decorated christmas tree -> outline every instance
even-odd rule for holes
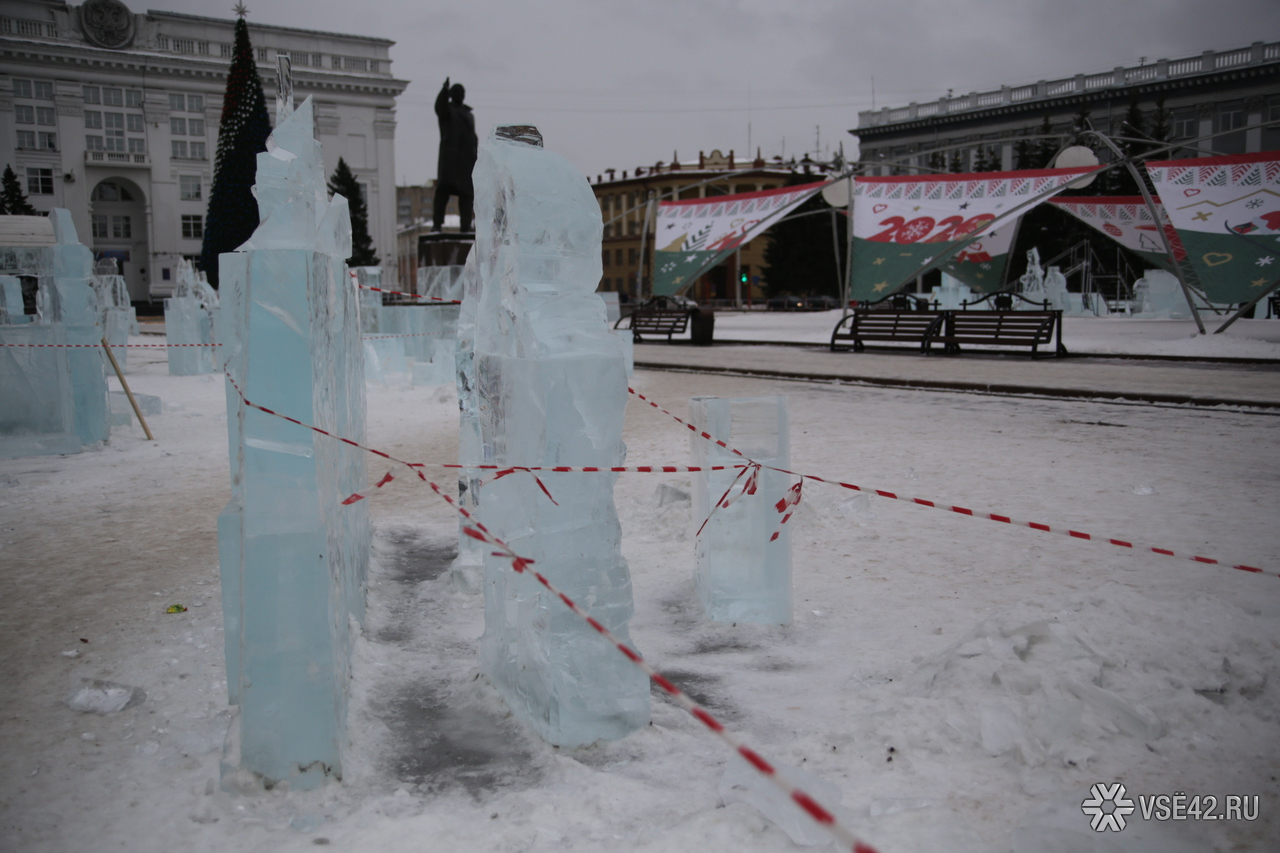
[[[266,150],[266,141],[271,129],[262,86],[254,59],[243,11],[235,26],[234,49],[223,105],[214,173],[207,211],[200,264],[214,287],[218,285],[218,255],[233,251],[250,237],[259,223],[258,207],[251,190],[256,174],[256,155]]]
[[[329,192],[343,195],[348,200],[352,230],[352,257],[346,260],[349,267],[378,265],[378,259],[368,228],[368,212],[360,185],[344,160],[339,158],[338,165],[328,183]]]
[[[37,215],[38,211],[29,203],[18,178],[10,166],[6,165],[3,175],[2,184],[2,190],[0,190],[0,214],[25,215]]]

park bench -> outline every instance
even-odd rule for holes
[[[1055,345],[1054,356],[1066,356],[1068,352],[1061,339],[1062,312],[1057,310],[999,311],[962,311],[947,311],[942,330],[931,341],[944,344],[944,353],[960,353],[962,345],[981,345],[999,347],[1030,348],[1033,359],[1040,354],[1039,346]]]
[[[932,340],[942,329],[946,312],[927,310],[899,310],[891,309],[857,309],[839,321],[833,331],[830,345],[831,351],[837,351],[841,346],[850,347],[856,352],[863,352],[866,342],[881,343],[910,343],[918,346],[921,351],[928,352]]]
[[[691,312],[687,309],[657,309],[640,307],[634,312],[618,320],[615,324],[614,329],[629,328],[632,332],[634,342],[641,343],[643,335],[657,336],[665,334],[669,342],[674,334],[681,334],[687,329]],[[623,327],[624,322],[629,325]]]

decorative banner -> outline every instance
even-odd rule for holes
[[[1252,154],[1153,162],[1145,164],[1207,297],[1214,302],[1248,302],[1263,293],[1276,280],[1280,266],[1280,152],[1274,151]]]
[[[877,301],[893,293],[945,249],[966,236],[976,237],[941,268],[976,290],[989,291],[1000,288],[1017,220],[1009,218],[990,231],[984,228],[1002,215],[1037,196],[1065,189],[1065,184],[1097,167],[924,176],[857,177],[854,190],[853,254],[850,300]]]
[[[1132,251],[1152,266],[1173,272],[1173,264],[1161,239],[1149,208],[1141,196],[1125,197],[1073,197],[1055,197],[1051,203],[1105,234]],[[1175,229],[1171,225],[1158,197],[1154,202],[1163,219],[1166,236],[1180,261],[1185,255]]]
[[[674,294],[689,286],[696,274],[712,268],[742,245],[753,239],[827,184],[821,182],[758,192],[716,196],[712,198],[660,202],[655,232],[654,281],[653,294],[658,295]]]

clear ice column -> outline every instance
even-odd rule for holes
[[[67,343],[75,346],[67,351],[74,412],[73,428],[83,443],[89,446],[109,439],[109,410],[106,375],[106,357],[100,348],[103,332],[97,296],[91,284],[93,257],[91,250],[79,243],[70,212],[56,207],[50,214],[57,242],[53,249],[53,284],[54,320],[64,326]]]
[[[533,466],[616,466],[625,459],[622,429],[627,397],[624,355],[605,324],[605,308],[595,291],[601,274],[601,218],[598,204],[580,170],[544,148],[536,127],[498,127],[481,146],[475,172],[479,288],[472,369],[475,383],[480,440],[485,463]],[[646,676],[527,573],[515,574],[509,560],[485,555],[485,633],[481,642],[482,668],[516,715],[553,745],[576,746],[624,736],[649,721],[649,691]],[[528,473],[486,482],[479,494],[479,518],[519,554],[533,559],[543,575],[626,642],[633,609],[630,573],[620,551],[621,532],[613,499],[614,474],[540,474],[557,503],[551,502]]]
[[[748,475],[734,481],[740,469],[698,473],[694,477],[693,518],[696,525],[711,516],[696,543],[696,588],[707,617],[720,623],[789,624],[792,619],[790,526],[783,526],[777,539],[769,540],[783,518],[776,508],[795,478],[762,468],[755,495],[741,494],[727,507],[720,506],[712,516],[711,509],[729,490],[729,499],[739,495]],[[753,461],[782,468],[789,468],[788,413],[785,396],[730,399],[695,397],[690,400],[690,418],[694,426],[729,444]],[[742,458],[699,436],[690,435],[694,466],[732,465],[742,463]]]
[[[218,520],[229,700],[240,708],[224,763],[224,773],[246,770],[270,784],[286,781],[294,788],[312,788],[342,775],[353,624],[362,622],[371,531],[365,501],[343,507],[342,500],[366,484],[363,451],[246,405],[229,381],[227,390],[232,499]],[[229,376],[249,400],[356,442],[364,442],[365,406],[358,298],[344,267],[351,248],[348,206],[340,195],[327,200],[322,153],[315,139],[311,99],[277,124],[265,153],[258,154],[256,195],[262,220],[250,240],[236,252],[220,255],[222,289],[219,326]]]

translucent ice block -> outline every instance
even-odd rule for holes
[[[81,442],[75,431],[68,356],[71,350],[57,345],[67,342],[62,325],[25,323],[18,325],[0,325],[0,344],[16,344],[20,346],[0,346],[0,458],[6,458],[80,452]]]
[[[213,346],[213,317],[203,301],[195,296],[174,296],[164,300],[165,324],[169,375],[192,375],[216,372],[217,360]]]
[[[218,520],[229,700],[240,706],[233,735],[239,767],[271,783],[287,781],[295,788],[312,788],[342,775],[352,626],[362,621],[370,530],[365,502],[343,507],[341,500],[366,484],[364,452],[276,416],[245,406],[229,381],[227,390],[232,499]],[[262,224],[241,251],[220,255],[222,290],[218,328],[229,374],[250,400],[338,435],[363,443],[365,420],[364,373],[356,291],[350,284],[343,260],[350,252],[348,208],[340,195],[328,202],[320,146],[315,140],[311,99],[276,127],[269,152],[258,156],[257,188]]]
[[[733,485],[729,498],[739,495],[748,475],[744,475],[734,484],[738,469],[699,473],[694,476],[693,521],[696,526],[711,516],[696,543],[697,591],[706,614],[712,621],[787,625],[791,620],[791,554],[788,525],[783,527],[777,539],[769,541],[784,516],[775,509],[791,485],[792,477],[762,468],[756,494],[739,496],[729,506],[710,511]],[[690,400],[690,419],[694,426],[724,441],[755,462],[782,468],[789,467],[788,415],[785,397],[724,399],[713,397],[695,397]],[[690,435],[693,465],[736,465],[742,458],[699,436]]]
[[[479,439],[485,464],[614,466],[626,457],[621,435],[627,397],[624,358],[605,322],[605,306],[594,292],[601,274],[601,216],[592,191],[580,172],[559,156],[542,149],[535,129],[520,133],[499,127],[482,145],[475,170],[478,272],[472,365]],[[484,580],[485,632],[481,644],[482,668],[518,717],[554,745],[574,746],[623,737],[649,720],[649,691],[645,675],[529,575],[513,573],[509,559],[486,555]],[[541,477],[559,505],[548,499],[530,475],[513,475],[486,483],[479,495],[479,518],[518,553],[536,560],[540,572],[626,642],[633,608],[629,571],[620,551],[620,529],[613,501],[613,475],[552,474]]]
[[[73,404],[73,428],[84,444],[93,444],[108,441],[109,429],[105,355],[100,348],[103,332],[98,301],[91,282],[93,263],[92,252],[79,242],[69,211],[56,207],[50,214],[57,242],[52,251],[52,280],[41,284],[42,302],[51,308],[43,320],[63,325],[67,344],[79,345],[68,351],[68,364]]]

